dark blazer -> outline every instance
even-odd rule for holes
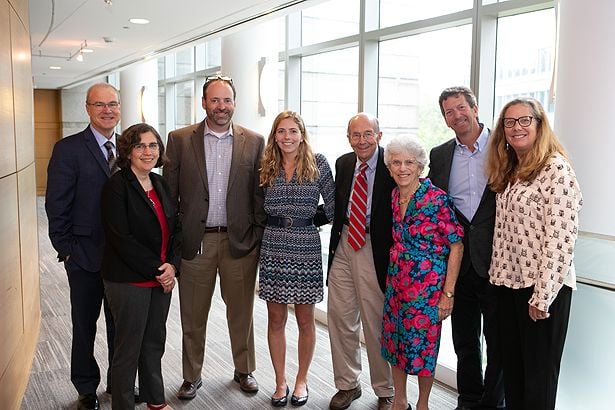
[[[204,138],[205,122],[203,122],[170,132],[168,136],[167,155],[170,161],[163,169],[163,174],[170,187],[172,197],[179,201],[180,217],[183,228],[183,238],[182,257],[189,260],[194,258],[201,246],[208,214],[209,198],[209,190],[204,147]],[[233,142],[231,163],[226,200],[227,224],[231,256],[236,258],[244,256],[260,245],[266,220],[263,189],[259,185],[259,169],[264,146],[264,139],[261,135],[233,123]]]
[[[464,229],[463,243],[464,247],[464,253],[460,270],[460,275],[464,275],[472,265],[479,276],[487,278],[491,259],[493,234],[495,221],[495,193],[486,185],[479,206],[471,222],[462,213],[456,210],[456,214]],[[432,149],[430,153],[429,177],[434,184],[448,193],[451,168],[457,139],[452,139]]]
[[[160,256],[162,241],[161,228],[153,205],[130,168],[115,173],[104,186],[101,203],[103,224],[107,240],[104,250],[101,274],[104,279],[115,282],[139,282],[155,280],[155,276],[162,274],[158,269],[162,262]],[[165,262],[173,264],[178,272],[181,259],[181,229],[178,219],[177,205],[171,198],[169,187],[161,176],[150,172],[151,182],[162,204],[170,233]]]
[[[104,234],[101,220],[100,203],[101,191],[110,174],[107,162],[89,126],[84,131],[62,139],[55,144],[48,167],[48,174],[45,207],[49,223],[49,235],[52,245],[58,253],[58,259],[63,262],[69,254],[72,261],[86,271],[99,272],[101,265],[104,242]]]
[[[392,232],[392,220],[391,191],[396,185],[384,163],[384,151],[383,147],[378,147],[378,158],[372,195],[370,222],[370,234],[375,271],[381,290],[384,292],[389,261],[389,250],[393,243]],[[328,269],[330,269],[339,243],[350,199],[352,185],[357,157],[353,151],[340,157],[336,160],[335,195],[335,211],[330,241],[328,264]]]

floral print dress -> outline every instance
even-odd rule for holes
[[[450,244],[461,240],[463,236],[463,228],[457,220],[450,197],[443,191],[433,185],[429,179],[420,179],[419,187],[408,204],[403,220],[400,215],[399,196],[399,189],[395,188],[392,193],[393,225],[393,236],[394,242],[390,250],[390,259],[385,296],[381,342],[381,352],[384,358],[394,366],[409,374],[421,376],[433,376],[440,344],[441,323],[438,319],[438,305],[446,274]]]

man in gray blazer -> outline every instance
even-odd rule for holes
[[[457,367],[458,410],[473,408],[487,409],[504,408],[504,395],[501,365],[501,349],[498,342],[496,316],[497,298],[494,285],[489,283],[488,271],[491,257],[492,242],[495,219],[495,193],[488,188],[484,166],[487,154],[489,131],[484,125],[478,122],[478,109],[475,96],[468,87],[452,87],[444,90],[439,97],[440,108],[446,123],[455,133],[456,137],[433,149],[430,154],[430,168],[428,176],[434,184],[444,190],[452,197],[458,219],[463,225],[465,234],[463,239],[464,251],[461,267],[455,290],[453,311],[451,316],[453,341],[458,360]],[[481,315],[487,347],[487,366],[483,377],[481,338]]]
[[[252,373],[255,369],[255,355],[253,329],[253,304],[259,248],[266,218],[263,207],[264,196],[259,184],[259,171],[264,142],[263,136],[231,122],[235,107],[236,91],[231,78],[217,76],[207,79],[203,87],[202,105],[207,114],[204,121],[169,133],[167,149],[169,164],[164,167],[164,176],[168,181],[172,196],[179,201],[180,217],[183,226],[182,273],[178,281],[183,335],[182,358],[184,381],[177,394],[180,399],[188,400],[195,397],[198,388],[202,385],[201,374],[204,357],[207,321],[217,276],[219,275],[221,295],[226,304],[228,325],[235,371],[233,377],[243,391],[253,393],[258,392],[258,385]]]

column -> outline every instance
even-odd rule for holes
[[[123,130],[136,123],[145,122],[158,129],[158,86],[157,59],[152,59],[142,63],[134,65],[120,72],[120,81],[121,109],[122,115],[121,126]]]

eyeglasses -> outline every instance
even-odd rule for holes
[[[232,78],[227,76],[216,75],[214,76],[209,76],[205,78],[205,82],[206,84],[212,81],[224,81],[232,84],[233,82]]]
[[[147,144],[143,143],[138,143],[133,146],[133,149],[137,152],[142,152],[144,151],[146,147],[151,151],[156,152],[159,150],[159,144],[157,143],[151,143]]]
[[[414,165],[418,163],[414,160],[392,160],[389,165],[393,168],[399,168],[403,165],[402,164],[407,168],[412,167],[410,166]]]
[[[372,131],[366,131],[362,133],[356,132],[352,133],[349,135],[349,139],[353,142],[359,142],[362,136],[366,141],[370,142],[374,140],[376,134]]]
[[[113,101],[108,103],[98,102],[90,103],[86,102],[87,106],[92,106],[97,110],[101,110],[105,108],[110,108],[108,109],[114,110],[118,109],[120,105],[120,103],[116,101]]]
[[[523,117],[515,118],[503,118],[502,122],[503,122],[504,127],[509,128],[510,128],[514,127],[517,122],[518,122],[520,126],[525,127],[527,127],[531,125],[533,118],[532,116],[521,116]]]

